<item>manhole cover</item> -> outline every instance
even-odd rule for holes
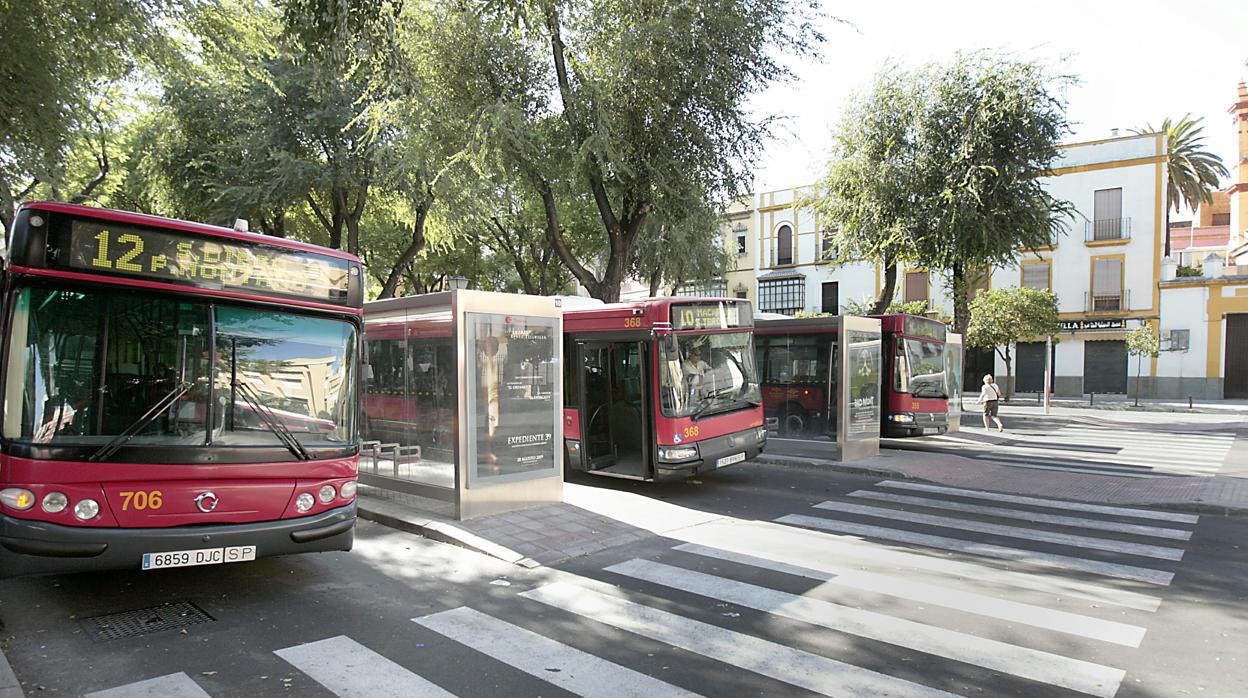
[[[191,602],[183,601],[135,610],[86,618],[79,621],[91,639],[96,642],[101,642],[144,635],[212,621],[215,619]]]

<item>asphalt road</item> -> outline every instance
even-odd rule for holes
[[[365,522],[359,525],[356,550],[215,567],[19,579],[0,582],[5,652],[28,695],[82,695],[112,689],[104,696],[407,695],[514,696],[588,695],[917,695],[1116,696],[1241,695],[1247,682],[1248,568],[1241,542],[1248,541],[1248,519],[1164,519],[1155,512],[1109,512],[908,487],[875,479],[750,463],[717,473],[696,484],[646,485],[600,479],[587,481],[725,517],[546,568],[529,570]],[[157,607],[138,620],[158,616],[162,604],[190,602],[211,620],[122,639],[93,639],[101,615]]]

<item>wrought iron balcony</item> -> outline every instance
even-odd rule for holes
[[[1093,242],[1120,240],[1129,240],[1131,231],[1131,221],[1129,217],[1119,218],[1101,219],[1085,222],[1085,242]]]

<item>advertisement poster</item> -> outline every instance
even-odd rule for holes
[[[848,418],[847,438],[852,439],[865,439],[878,438],[880,431],[881,387],[880,378],[881,356],[881,336],[877,333],[854,330],[846,330],[847,347],[846,356],[849,373]]]
[[[559,375],[557,325],[556,319],[514,315],[465,313],[468,360],[470,471],[470,482],[499,479],[516,480],[545,476],[557,468],[555,456],[556,410],[556,391]]]

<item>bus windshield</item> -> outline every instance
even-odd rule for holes
[[[667,353],[660,370],[661,410],[666,417],[695,417],[744,406],[755,406],[761,403],[751,331],[673,335],[676,340],[675,351]]]
[[[287,446],[296,449],[349,445],[354,439],[354,374],[355,328],[350,322],[266,309],[205,303],[192,298],[109,290],[72,290],[30,285],[16,294],[10,338],[3,432],[6,439],[57,446],[107,446],[131,430],[127,444],[149,446]]]
[[[897,336],[895,357],[894,388],[897,392],[924,398],[947,398],[945,370],[945,347],[943,343],[901,336]]]

